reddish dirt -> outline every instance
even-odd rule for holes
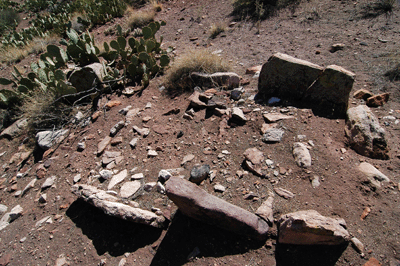
[[[100,265],[101,260],[106,260],[106,265],[117,265],[125,257],[128,265],[364,265],[371,256],[384,265],[400,265],[399,196],[399,124],[383,119],[387,114],[400,118],[398,82],[390,82],[383,74],[398,63],[399,23],[399,7],[389,16],[382,15],[375,18],[361,19],[360,9],[367,1],[311,1],[300,4],[295,10],[281,10],[274,16],[260,23],[259,32],[255,23],[248,20],[239,21],[215,39],[210,39],[208,30],[212,24],[222,22],[228,24],[233,21],[231,1],[170,1],[163,3],[163,10],[155,17],[168,23],[159,31],[164,37],[164,47],[174,46],[177,58],[190,49],[207,48],[211,51],[222,50],[221,56],[230,61],[235,72],[251,81],[244,87],[248,96],[257,93],[257,80],[244,73],[247,67],[265,63],[274,52],[281,52],[324,66],[336,64],[357,74],[351,95],[358,89],[365,88],[375,93],[390,92],[390,101],[383,106],[373,109],[387,133],[390,149],[390,160],[376,160],[361,156],[346,146],[344,131],[345,119],[331,119],[317,116],[309,109],[290,109],[295,118],[278,122],[278,126],[286,131],[281,143],[267,144],[261,141],[260,127],[264,122],[261,111],[252,111],[259,107],[262,111],[281,110],[283,106],[271,107],[247,99],[243,107],[251,112],[245,114],[249,121],[244,125],[227,127],[225,135],[219,137],[219,125],[223,118],[206,114],[205,110],[196,112],[194,120],[186,120],[181,117],[189,105],[187,93],[172,99],[158,90],[164,81],[162,77],[155,78],[141,95],[127,97],[116,93],[103,96],[100,102],[104,104],[109,100],[118,100],[122,104],[107,111],[95,122],[84,128],[72,128],[69,136],[50,157],[36,163],[32,156],[20,171],[32,168],[28,175],[15,181],[18,189],[22,189],[36,176],[35,169],[39,163],[49,163],[45,178],[57,175],[56,186],[46,190],[47,204],[38,203],[41,185],[45,179],[39,179],[34,188],[21,198],[9,192],[12,178],[18,173],[17,165],[8,163],[13,154],[22,147],[26,134],[11,141],[4,139],[0,140],[0,164],[9,167],[2,169],[0,203],[12,208],[19,203],[24,209],[23,215],[0,232],[0,261],[9,261],[9,265],[54,265],[57,258],[64,255],[70,265]],[[164,195],[154,192],[142,195],[134,200],[144,209],[159,208],[166,214],[172,213],[172,220],[167,230],[156,229],[123,221],[106,215],[99,210],[78,199],[71,191],[74,176],[80,172],[82,176],[81,183],[88,183],[103,189],[107,188],[108,181],[102,183],[92,176],[101,170],[101,157],[96,156],[97,144],[108,134],[111,127],[124,118],[118,111],[129,105],[142,110],[129,126],[123,128],[117,135],[123,137],[123,142],[107,149],[122,152],[124,160],[114,168],[118,170],[137,168],[136,173],[144,173],[146,182],[156,181],[159,170],[179,167],[184,155],[195,154],[195,159],[185,165],[183,174],[188,177],[194,164],[209,164],[217,176],[211,184],[208,179],[200,185],[205,190],[229,202],[254,212],[274,187],[282,187],[295,193],[295,197],[288,200],[275,195],[274,218],[292,211],[314,209],[326,216],[338,216],[345,219],[349,232],[365,245],[365,257],[361,257],[351,245],[333,247],[280,245],[276,240],[277,230],[275,225],[266,243],[261,243],[188,218],[176,211],[174,204]],[[243,152],[249,147],[256,147],[275,163],[276,169],[269,169],[270,178],[264,180],[250,173],[239,180],[235,171],[242,170]],[[375,191],[365,183],[365,178],[355,169],[362,160],[371,163],[390,178],[392,182]],[[304,171],[295,164],[291,150],[292,144],[298,140],[298,135],[306,135],[305,141],[312,140],[315,145],[311,150],[312,166]],[[141,137],[136,148],[132,150],[128,143],[134,136],[132,125],[151,128],[151,134],[146,138]],[[94,30],[95,39],[109,41],[112,37],[102,35],[108,24]],[[35,229],[35,223],[49,214],[54,222]],[[159,149],[157,158],[147,158],[146,146]],[[345,49],[333,53],[329,52],[330,46],[336,43],[345,43]],[[316,174],[322,181],[318,188],[311,187],[310,178]],[[223,194],[214,192],[213,187],[218,182],[227,188]],[[243,195],[253,191],[259,200],[245,200]],[[85,139],[86,149],[81,152],[77,151],[77,143]],[[12,68],[4,65],[0,75],[8,77]],[[167,134],[155,134],[154,126],[165,127]],[[366,206],[371,208],[370,214],[362,221],[360,217]],[[29,57],[18,64],[21,68],[37,58]],[[362,104],[360,100],[350,98],[350,107]],[[286,173],[274,176],[272,171],[283,167]],[[173,108],[179,108],[179,114],[163,115]],[[217,156],[224,150],[231,152],[220,160]],[[236,104],[227,97],[222,97],[230,107]],[[193,259],[190,255],[196,250],[200,251]],[[143,122],[145,116],[151,116],[151,121]],[[184,133],[181,138],[176,138],[179,131]],[[211,154],[202,152],[211,147]],[[144,109],[148,101],[152,108]],[[198,37],[196,41],[189,40]]]

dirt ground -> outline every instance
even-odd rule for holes
[[[0,232],[0,265],[56,265],[56,260],[64,257],[69,265],[117,265],[125,259],[127,265],[362,265],[373,256],[383,265],[400,266],[400,207],[400,177],[399,124],[383,118],[390,115],[400,119],[399,82],[389,81],[383,74],[399,63],[400,13],[398,5],[392,14],[362,19],[362,6],[371,1],[355,1],[309,0],[292,9],[280,10],[276,15],[257,24],[247,19],[237,21],[230,15],[233,9],[231,1],[173,1],[163,2],[163,9],[155,18],[167,22],[160,32],[164,37],[164,47],[173,46],[177,57],[192,49],[208,48],[211,53],[215,51],[232,64],[234,72],[250,80],[250,84],[244,86],[246,99],[242,106],[248,121],[245,125],[227,125],[225,135],[220,136],[221,117],[207,114],[205,110],[196,111],[193,121],[184,119],[183,115],[189,104],[187,93],[171,99],[162,91],[163,77],[156,77],[142,94],[128,97],[117,92],[103,97],[100,103],[118,99],[122,104],[112,108],[86,127],[72,127],[68,137],[49,157],[37,162],[32,155],[19,172],[31,169],[24,177],[15,179],[18,169],[15,163],[9,164],[11,157],[24,147],[25,134],[13,140],[0,139],[0,148],[1,182],[0,203],[11,208],[20,203],[24,210],[23,215]],[[183,174],[187,179],[194,164],[209,164],[216,175],[214,181],[206,180],[200,186],[210,193],[252,212],[256,210],[274,187],[282,187],[294,193],[295,198],[285,199],[275,195],[274,219],[283,214],[300,210],[316,210],[324,216],[338,216],[345,219],[349,232],[365,245],[365,257],[361,256],[351,245],[337,246],[292,246],[277,243],[277,230],[275,225],[268,240],[263,243],[219,229],[184,216],[166,196],[155,192],[142,194],[134,200],[144,209],[158,208],[171,219],[169,227],[165,230],[135,224],[108,216],[75,196],[71,191],[74,175],[81,173],[81,183],[88,183],[106,190],[108,181],[102,182],[92,177],[102,170],[101,157],[96,155],[98,143],[109,134],[110,128],[125,117],[117,111],[129,105],[142,110],[129,126],[123,128],[116,136],[124,138],[121,144],[108,147],[109,151],[120,151],[125,159],[112,170],[132,170],[145,175],[145,182],[157,181],[159,170],[181,167],[183,156],[193,154],[195,158],[184,165]],[[386,131],[390,150],[390,160],[376,160],[361,156],[347,146],[344,132],[345,120],[317,116],[309,109],[259,104],[247,98],[256,94],[258,80],[244,73],[248,67],[264,64],[274,52],[280,52],[324,66],[335,64],[355,73],[356,78],[351,95],[358,89],[365,88],[376,94],[390,92],[389,102],[373,111]],[[274,162],[274,169],[268,168],[270,178],[262,179],[250,173],[240,178],[235,173],[242,169],[243,151],[255,146]],[[282,141],[274,144],[262,143],[261,125],[265,122],[261,112],[282,111],[287,109],[294,118],[278,122],[278,127],[286,131]],[[363,161],[370,162],[393,181],[376,190],[368,185],[356,167]],[[312,141],[314,145],[311,150],[312,166],[306,170],[298,167],[293,158],[291,148],[294,142],[300,139],[305,142]],[[22,190],[36,175],[36,169],[41,163],[48,167],[43,178],[21,198],[10,192],[12,184]],[[133,125],[150,128],[151,132],[147,138],[140,137],[136,148],[132,149],[128,143],[137,135],[131,130]],[[58,176],[55,185],[46,190],[47,204],[39,203],[40,187],[46,178],[53,175]],[[210,40],[209,27],[217,23],[225,23],[226,31]],[[95,39],[110,40],[111,36],[104,36],[104,31],[111,23],[93,30]],[[52,222],[36,228],[35,223],[46,216],[51,216]],[[329,50],[334,43],[344,43],[344,49],[331,54]],[[313,188],[309,179],[316,175],[320,177],[321,186]],[[221,99],[230,107],[238,104],[222,93]],[[2,66],[1,76],[9,77],[12,66]],[[214,192],[213,186],[218,183],[226,187],[225,193]],[[159,154],[153,158],[147,157],[148,145]],[[18,63],[21,68],[37,58],[29,57]],[[362,221],[360,217],[366,207],[370,207],[371,213]],[[77,152],[77,143],[84,140],[87,148]],[[351,97],[350,108],[364,103]],[[253,200],[243,199],[249,191],[258,196]],[[177,107],[180,113],[165,114]]]

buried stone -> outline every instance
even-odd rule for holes
[[[180,211],[186,215],[197,220],[216,226],[220,228],[261,240],[265,240],[266,239],[269,226],[265,220],[250,212],[227,202],[215,196],[211,195],[196,185],[186,180],[176,177],[171,177],[165,184],[166,192],[167,196],[177,205]]]

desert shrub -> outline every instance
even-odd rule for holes
[[[394,9],[396,2],[396,0],[374,0],[376,1],[367,4],[363,6],[362,11],[362,17],[365,18],[373,18],[384,14],[389,15],[391,15]]]
[[[385,75],[386,76],[388,77],[390,81],[399,81],[400,79],[400,64],[397,64],[394,68],[386,72]]]
[[[223,59],[217,55],[213,54],[209,51],[205,49],[199,50],[192,50],[187,52],[178,58],[171,66],[167,71],[165,79],[165,84],[167,88],[170,95],[175,95],[180,94],[186,91],[193,91],[193,84],[190,78],[191,73],[196,72],[211,73],[227,71],[231,69],[230,65]]]
[[[299,4],[300,0],[235,0],[233,4],[234,8],[232,15],[236,17],[236,19],[243,19],[248,17],[255,20],[262,20],[272,16],[278,10],[289,6],[294,7]]]
[[[12,30],[17,26],[20,21],[20,19],[19,15],[15,10],[8,8],[6,9],[0,10],[0,34],[2,34],[6,31],[8,30]]]
[[[153,10],[149,10],[145,11],[133,11],[129,13],[127,20],[127,24],[130,29],[133,29],[147,25],[154,20],[155,15],[155,11]]]
[[[212,38],[212,39],[217,37],[220,33],[224,32],[226,27],[225,26],[225,25],[221,23],[216,23],[218,24],[213,24],[210,29],[210,38]]]

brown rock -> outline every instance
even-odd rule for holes
[[[263,240],[267,237],[267,233],[269,228],[267,222],[254,214],[207,193],[196,185],[184,179],[177,177],[171,177],[165,184],[166,192],[167,196],[172,200],[185,215],[207,223],[242,235],[246,235],[258,239]]]
[[[105,104],[105,108],[108,110],[112,108],[113,107],[121,105],[121,102],[117,100],[112,100],[114,101],[110,101]]]
[[[350,240],[350,235],[346,229],[346,224],[344,220],[340,218],[336,218],[324,217],[314,210],[308,210],[306,211],[300,211],[283,215],[281,217],[278,222],[279,224],[279,234],[278,239],[279,243],[284,244],[307,245],[338,245]]]
[[[196,91],[187,99],[190,101],[190,105],[195,108],[203,108],[207,107],[207,104],[205,102],[201,101],[199,97],[200,97],[200,93],[197,91]]]
[[[277,187],[273,189],[275,190],[274,191],[280,196],[286,199],[289,199],[294,197],[294,194],[291,192],[285,189],[278,187]]]
[[[378,260],[373,257],[372,257],[362,266],[380,266],[382,265]]]
[[[245,159],[250,161],[253,164],[257,165],[262,163],[264,159],[264,157],[263,153],[256,148],[254,147],[255,148],[250,148],[245,151],[244,153]]]
[[[262,115],[266,121],[266,122],[270,123],[274,123],[280,120],[291,119],[295,118],[292,116],[285,115],[278,113],[266,113]]]
[[[270,194],[266,201],[264,201],[260,207],[257,210],[255,214],[259,215],[261,217],[267,221],[270,226],[274,225],[273,224],[274,219],[273,218],[273,205],[274,195],[275,194],[271,193]]]
[[[337,44],[333,44],[330,49],[329,51],[332,53],[333,53],[339,50],[343,50],[345,46],[345,44],[341,43],[335,43]]]
[[[91,119],[93,120],[91,121],[96,121],[101,115],[103,112],[101,111],[97,111],[93,113]]]
[[[168,134],[169,130],[169,128],[163,125],[154,125],[152,128],[155,133],[156,131],[156,133],[161,135]]]
[[[123,142],[123,138],[120,136],[118,137],[117,137],[111,140],[111,145],[115,146],[122,143]]]
[[[366,101],[369,98],[373,96],[373,94],[369,91],[365,89],[360,89],[356,91],[353,95],[354,98],[358,99],[362,99]]]
[[[256,72],[260,72],[262,68],[262,65],[256,65],[258,66],[254,66],[247,68],[245,74],[253,74],[253,76]]]
[[[103,153],[106,148],[110,143],[112,139],[110,136],[106,136],[98,145],[97,155],[98,153],[98,155],[102,153]]]
[[[381,106],[386,103],[388,102],[389,98],[389,93],[382,93],[384,94],[375,95],[371,97],[368,98],[366,102],[366,105],[370,107],[376,107]]]
[[[39,164],[36,169],[36,175],[38,179],[40,179],[44,178],[47,172],[47,170],[44,166],[44,164]]]

